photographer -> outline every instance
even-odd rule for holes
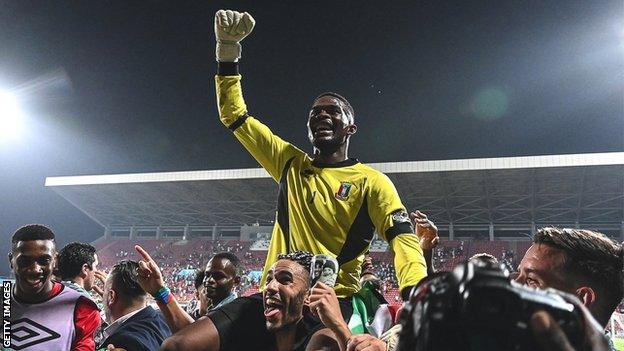
[[[604,235],[593,231],[566,228],[562,229],[548,227],[538,230],[533,239],[533,244],[526,252],[518,268],[518,274],[515,278],[516,282],[540,289],[553,288],[577,296],[602,326],[606,325],[611,315],[624,296],[622,248]]]
[[[516,282],[541,289],[554,288],[576,296],[600,324],[601,330],[606,325],[611,315],[624,296],[624,287],[622,247],[612,241],[603,234],[587,230],[545,227],[539,230],[533,238],[533,244],[525,254],[519,266]],[[560,331],[551,318],[541,314],[533,317],[531,323],[534,330],[545,331],[551,340],[559,340],[560,350],[572,349],[560,339]],[[591,342],[598,338],[592,330],[586,330],[586,336],[594,336],[590,341],[593,351],[597,345]],[[589,322],[586,328],[597,327]],[[545,337],[544,333],[537,334]]]
[[[471,260],[457,266],[450,272],[442,272],[423,281],[412,294],[401,318],[401,332],[395,349],[393,340],[388,341],[389,350],[412,351],[448,351],[460,349],[473,351],[477,350],[500,351],[512,350],[523,351],[541,350],[546,351],[557,350],[566,351],[581,350],[604,351],[609,350],[608,341],[601,327],[588,310],[574,295],[552,289],[533,289],[510,281],[509,272],[500,265],[485,261]]]
[[[464,343],[467,349],[480,349],[479,345],[490,345],[489,349],[507,349],[511,344],[523,350],[533,349],[550,350],[605,350],[614,349],[604,334],[604,327],[623,295],[622,262],[622,248],[602,234],[586,230],[543,228],[534,236],[534,243],[526,253],[519,267],[515,282],[540,290],[534,290],[508,283],[509,275],[492,263],[473,261],[457,267],[450,273],[442,273],[425,281],[412,296],[410,303],[411,308],[405,318],[399,348],[403,350],[446,350],[449,346]],[[445,339],[444,334],[453,331],[459,336],[459,340]],[[439,329],[441,325],[449,325],[443,332]]]

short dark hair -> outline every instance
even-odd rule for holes
[[[475,254],[469,258],[469,261],[475,260],[479,260],[485,262],[495,264],[499,264],[498,259],[494,256],[488,253],[477,253]]]
[[[350,119],[350,123],[354,123],[355,114],[352,106],[347,99],[343,96],[339,94],[334,92],[328,91],[329,92],[324,92],[317,96],[314,100],[315,101],[321,98],[322,97],[328,96],[336,99],[342,102],[346,109],[349,114],[348,118]]]
[[[297,263],[303,267],[310,274],[311,263],[313,256],[311,253],[304,251],[296,251],[291,253],[283,254],[278,254],[278,260],[285,259],[293,261]]]
[[[564,228],[546,227],[538,230],[533,239],[534,244],[544,244],[560,250],[565,254],[563,270],[565,275],[572,275],[582,283],[586,283],[598,293],[603,317],[608,318],[624,296],[623,252],[622,246],[614,242],[602,233],[587,230]]]
[[[113,266],[111,273],[110,273],[114,288],[117,293],[122,295],[125,299],[123,300],[134,300],[140,298],[144,298],[147,294],[141,287],[138,282],[138,270],[139,266],[138,262],[130,260],[122,260]]]
[[[243,275],[244,266],[240,259],[235,255],[233,253],[227,252],[222,252],[214,255],[211,259],[211,260],[218,259],[226,259],[230,261],[230,262],[233,266],[235,270],[235,275],[239,277]]]
[[[15,231],[12,237],[12,246],[14,250],[18,242],[23,241],[44,240],[48,240],[55,241],[55,236],[53,232],[49,227],[39,224],[30,224],[21,227]]]
[[[196,272],[194,281],[194,285],[196,290],[200,290],[199,289],[202,285],[203,287],[203,283],[205,275],[205,269],[203,268],[199,268],[201,269],[197,269]]]
[[[95,260],[96,248],[90,244],[77,242],[73,242],[68,244],[59,251],[58,262],[58,273],[61,279],[65,280],[75,278],[81,272],[83,264],[87,264],[92,270]]]

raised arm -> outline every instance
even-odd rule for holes
[[[224,125],[233,130],[241,123],[241,117],[246,116],[247,110],[245,103],[242,96],[242,90],[240,84],[240,75],[238,69],[238,62],[241,56],[242,48],[240,42],[251,33],[255,25],[255,21],[250,14],[229,10],[220,10],[215,13],[214,26],[216,45],[216,59],[218,63],[217,86],[217,99],[221,121]]]
[[[273,134],[269,128],[253,117],[249,116],[243,96],[238,62],[241,52],[240,41],[250,34],[254,27],[255,21],[249,14],[228,10],[219,10],[215,16],[216,56],[218,63],[218,71],[215,79],[217,103],[221,122],[233,132],[235,136],[248,151],[271,176],[275,181],[279,182],[285,165],[294,157],[304,153],[295,147]]]
[[[155,262],[147,252],[139,245],[135,245],[136,251],[140,254],[143,259],[139,261],[138,277],[138,281],[141,287],[149,294],[154,297],[161,312],[172,332],[174,333],[193,323],[194,319],[182,308],[169,290],[165,285],[161,271]]]

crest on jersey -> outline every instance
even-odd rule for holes
[[[335,195],[335,198],[339,200],[343,200],[343,201],[348,199],[349,193],[352,187],[352,184],[348,182],[341,182],[341,184],[338,190]]]

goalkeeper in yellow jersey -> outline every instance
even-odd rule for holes
[[[422,251],[408,214],[393,184],[386,175],[348,156],[349,139],[358,131],[354,119],[354,110],[346,98],[336,93],[327,92],[315,97],[307,118],[308,134],[315,153],[310,155],[273,134],[269,128],[250,115],[243,99],[238,60],[241,54],[240,41],[252,31],[255,23],[250,14],[221,10],[215,15],[216,53],[218,72],[215,80],[220,120],[279,185],[277,213],[261,283],[262,290],[268,268],[277,261],[277,255],[300,250],[334,256],[340,265],[335,288],[345,320],[349,319],[352,312],[350,297],[359,290],[360,267],[375,232],[389,243],[402,296],[406,299],[412,287],[426,276],[426,266]],[[170,349],[182,350],[189,349],[224,350],[246,350],[279,349],[279,330],[267,331],[264,327],[268,316],[263,313],[266,303],[260,294],[240,298],[210,313],[207,318],[189,326],[169,340]],[[304,337],[296,342],[295,350],[325,346],[318,342],[327,331],[312,312],[304,314],[297,325]],[[273,319],[287,318],[287,310],[276,312],[274,305],[269,316]],[[277,309],[286,308],[287,302],[280,301]]]

